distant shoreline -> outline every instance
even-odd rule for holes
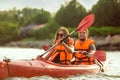
[[[120,35],[116,35],[112,36],[108,35],[107,37],[100,37],[94,36],[96,37],[91,37],[95,42],[96,49],[99,50],[103,50],[112,51],[110,50],[115,51],[117,50],[120,51]],[[35,41],[31,41],[21,42],[22,41],[11,42],[5,45],[5,46],[10,47],[14,47],[29,48],[38,48],[42,49],[42,47],[41,46],[45,44],[46,45],[52,45],[52,40],[50,40],[46,39],[46,40]]]

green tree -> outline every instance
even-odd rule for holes
[[[67,4],[64,6],[62,5],[60,9],[56,14],[55,19],[59,25],[66,26],[68,26],[71,27],[69,26],[74,27],[78,25],[78,24],[87,13],[85,8],[78,2],[76,1],[78,0],[73,0],[71,1]]]
[[[1,21],[0,24],[0,45],[2,45],[7,42],[11,42],[9,41],[17,39],[18,28],[18,24],[17,24],[10,22],[5,21],[7,22],[3,21]]]
[[[120,0],[99,0],[96,5],[94,5],[91,11],[91,12],[95,14],[95,26],[120,26],[120,21],[119,23],[120,19]]]
[[[37,9],[32,9],[27,7],[22,10],[22,14],[23,16],[22,15],[23,19],[22,17],[23,23],[24,24],[26,25],[31,24],[41,24],[46,23],[50,20],[51,16],[49,12],[42,9],[41,10]]]
[[[42,9],[38,11],[34,16],[32,22],[35,24],[43,24],[48,22],[51,18],[51,16],[49,12],[45,11]]]
[[[58,25],[54,19],[52,19],[48,22],[50,23],[48,23],[42,28],[35,30],[31,30],[32,37],[33,36],[34,36],[36,40],[47,39],[53,38],[55,33],[54,31],[58,31],[56,30],[61,26]]]
[[[19,21],[18,17],[19,19],[19,10],[16,10],[15,6],[12,10],[0,12],[0,21],[6,21],[14,23],[18,23]]]

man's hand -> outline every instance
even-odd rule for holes
[[[85,51],[80,52],[85,55],[88,55],[88,53],[89,52]]]

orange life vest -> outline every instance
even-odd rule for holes
[[[81,44],[80,45],[80,41],[78,38],[75,42],[75,43],[74,47],[75,51],[80,51],[78,52],[77,52],[74,54],[75,58],[75,64],[94,64],[94,58],[93,57],[89,57],[84,54],[83,54],[79,52],[86,51],[89,53],[90,51],[90,45],[93,45],[94,43],[94,41],[90,39],[88,39],[84,42]]]
[[[54,50],[52,57],[51,55],[50,61],[55,62],[54,60],[56,57],[57,57],[57,58],[58,60],[59,58],[59,63],[64,64],[70,64],[71,62],[72,57],[72,53],[69,53],[65,48],[63,45],[57,45],[55,48],[55,52]],[[70,45],[73,45],[74,42],[72,38],[70,38],[69,41],[70,41]],[[60,57],[58,57],[56,56],[60,55],[58,56]]]

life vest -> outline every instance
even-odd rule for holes
[[[83,54],[79,52],[86,51],[89,53],[90,51],[90,45],[93,45],[94,43],[94,41],[90,39],[88,39],[84,42],[81,44],[80,45],[80,41],[78,38],[75,42],[75,43],[74,47],[75,51],[80,51],[75,53],[74,52],[75,60],[75,64],[86,64],[86,65],[90,64],[94,64],[94,58],[93,57],[89,57],[84,54]]]
[[[57,63],[58,61],[58,63],[63,64],[67,64],[67,65],[71,63],[72,55],[72,53],[69,53],[65,48],[63,45],[57,45],[55,48],[55,52],[54,50],[52,57],[51,55],[50,61]],[[73,40],[71,37],[69,40],[70,41],[70,45],[72,45],[74,41]],[[56,60],[57,58],[57,61]]]

